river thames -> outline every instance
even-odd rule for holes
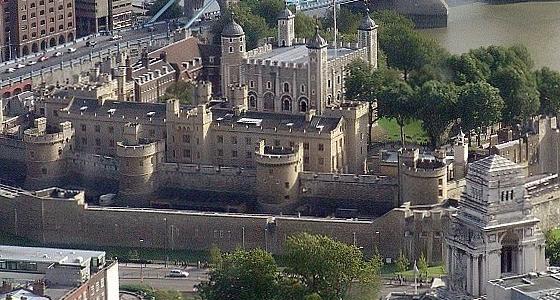
[[[466,52],[470,49],[490,45],[505,45],[522,44],[527,47],[535,63],[536,67],[547,66],[560,72],[560,2],[534,2],[498,5],[493,5],[482,3],[456,3],[449,1],[449,15],[447,28],[421,30],[435,39],[452,53],[461,53]]]

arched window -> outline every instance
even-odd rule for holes
[[[254,109],[258,108],[257,107],[257,96],[253,93],[249,93],[248,100],[249,98],[249,108]]]
[[[229,47],[229,53],[233,53],[233,47]]]
[[[265,94],[264,93],[263,102],[263,106],[264,110],[274,111],[274,94],[269,92]]]
[[[290,92],[290,88],[289,83],[285,82],[283,86],[283,92],[288,93]]]
[[[307,112],[308,108],[308,106],[307,99],[305,98],[301,98],[299,102],[299,111],[302,112]]]
[[[328,95],[327,98],[327,104],[329,104],[330,105],[332,100],[332,96],[330,95]]]
[[[282,110],[285,111],[291,111],[292,109],[292,101],[290,97],[289,96],[285,96],[283,97],[282,98]]]
[[[300,89],[301,91],[301,93],[305,93],[305,85],[302,84]]]
[[[267,81],[267,89],[271,89],[272,85],[271,87],[271,82],[269,81]]]

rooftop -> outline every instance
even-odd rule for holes
[[[271,129],[286,130],[291,129],[296,130],[317,131],[321,130],[322,131],[329,132],[335,129],[341,121],[341,117],[313,116],[310,122],[305,122],[305,115],[295,115],[270,112],[263,112],[247,111],[236,117],[230,109],[212,108],[213,122],[225,125],[237,124],[252,127],[261,127],[264,129]]]
[[[481,172],[489,173],[507,170],[511,170],[520,168],[519,165],[501,156],[497,155],[491,155],[487,157],[479,160],[471,164],[470,167],[476,169]]]
[[[83,264],[83,262],[95,257],[95,258],[100,257],[105,255],[105,252],[101,251],[76,250],[72,249],[49,248],[35,247],[24,247],[0,245],[0,258],[4,260],[25,261],[45,263],[57,263],[65,265],[74,265],[78,266]]]
[[[523,275],[504,278],[490,281],[493,284],[506,289],[512,289],[512,297],[514,293],[524,295],[524,299],[556,300],[560,298],[560,275],[550,272],[536,273],[531,273]]]
[[[308,58],[309,50],[305,45],[296,45],[289,47],[283,47],[273,48],[273,50],[269,52],[258,55],[251,58],[258,59],[276,61],[282,62],[297,63],[304,63],[308,62]],[[343,56],[356,50],[346,48],[337,48],[337,56]],[[328,60],[332,60],[335,56],[335,49],[331,48],[327,49]]]
[[[94,115],[105,116],[111,115],[117,118],[122,118],[122,116],[128,118],[149,119],[163,121],[166,115],[166,105],[163,103],[149,103],[129,102],[125,102],[110,100],[104,101],[102,105],[96,99],[75,99],[71,104],[68,111],[72,114]]]

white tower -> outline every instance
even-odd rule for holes
[[[278,30],[278,47],[287,47],[292,46],[295,36],[294,24],[295,16],[286,6],[285,9],[280,12],[277,18]]]
[[[318,31],[318,26],[316,26],[315,35],[308,41],[307,46],[309,54],[308,80],[310,89],[309,90],[310,108],[316,109],[319,115],[323,114],[326,105],[325,92],[326,83],[327,51],[327,42],[320,35]]]
[[[457,215],[453,217],[449,232],[445,234],[446,254],[446,268],[449,273],[449,288],[476,298],[486,294],[487,282],[502,277],[546,270],[545,259],[545,238],[538,226],[539,220],[532,215],[532,204],[525,196],[524,177],[520,166],[498,155],[492,155],[469,165],[466,187],[461,199]]]
[[[234,19],[234,14],[232,13],[230,22],[226,24],[221,34],[221,49],[222,53],[221,62],[221,87],[222,95],[228,97],[229,86],[235,84],[240,84],[241,80],[241,65],[243,60],[247,57],[245,35],[243,29]]]
[[[457,135],[456,140],[454,146],[454,165],[453,163],[454,171],[454,179],[462,179],[466,175],[468,159],[468,143],[465,139],[465,135],[462,131]]]
[[[359,26],[358,31],[358,43],[360,48],[367,48],[367,59],[369,63],[373,68],[377,68],[377,54],[378,50],[377,41],[377,29],[378,27],[370,16],[369,13],[369,9],[366,9],[366,14],[362,20]]]

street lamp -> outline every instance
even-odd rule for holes
[[[167,268],[169,257],[167,252],[169,247],[168,236],[168,222],[167,218],[164,218],[165,226],[165,243],[164,248],[166,252],[165,268],[166,267]]]
[[[142,261],[140,253],[139,256],[140,263],[141,271],[140,269],[141,282],[143,283],[144,276],[143,275],[143,265]],[[143,245],[142,247],[144,241],[143,239],[139,239],[139,240],[141,247],[140,252],[141,254],[142,249]]]

